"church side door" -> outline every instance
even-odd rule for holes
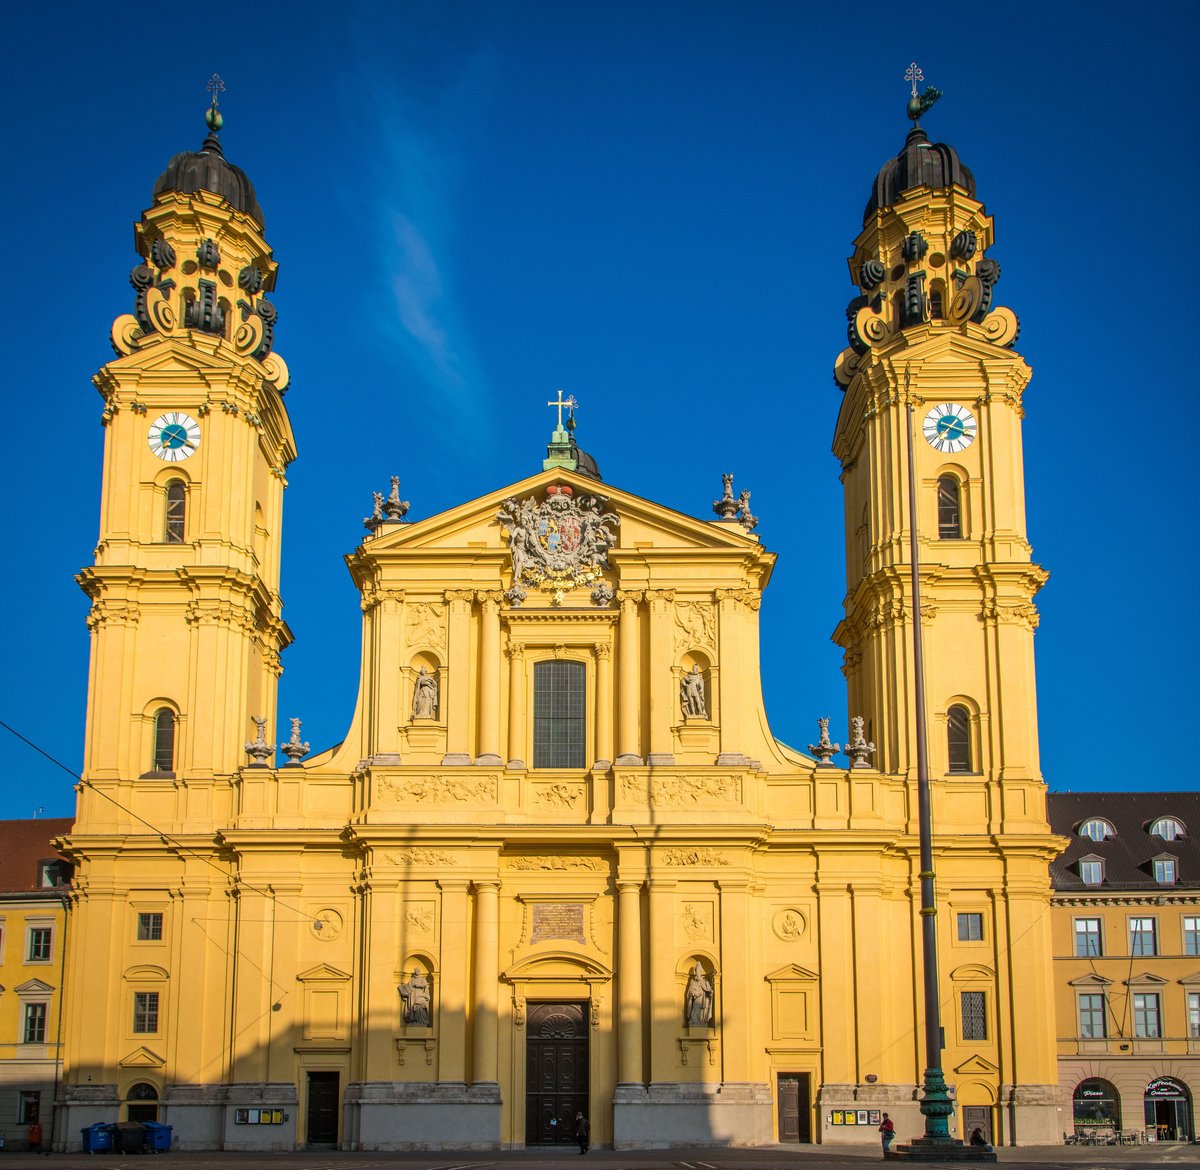
[[[526,1145],[566,1144],[575,1142],[575,1114],[581,1112],[590,1119],[588,1096],[588,1040],[586,1003],[531,1003],[527,1013],[526,1085]]]

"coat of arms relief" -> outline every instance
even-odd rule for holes
[[[611,599],[611,590],[603,588],[602,573],[608,566],[608,551],[616,542],[615,527],[620,521],[615,514],[604,510],[607,499],[588,495],[577,498],[569,485],[551,485],[546,490],[546,498],[539,503],[532,496],[519,502],[513,497],[505,501],[497,517],[507,534],[512,562],[513,586],[508,595],[510,602],[516,606],[525,598],[525,587],[539,588],[551,595],[551,604],[561,605],[567,593],[576,588],[600,582],[593,591],[593,601],[600,605],[602,597]]]

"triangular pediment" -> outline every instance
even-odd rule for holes
[[[978,1054],[973,1054],[953,1069],[959,1075],[975,1073],[993,1073],[998,1071],[998,1067]]]
[[[577,499],[587,496],[603,498],[605,511],[616,513],[620,521],[616,529],[617,542],[609,556],[614,563],[624,556],[652,555],[659,550],[726,553],[734,557],[762,551],[758,541],[738,524],[704,520],[653,502],[609,484],[560,469],[544,471],[435,515],[408,523],[386,525],[363,546],[363,552],[373,557],[394,550],[440,550],[461,549],[487,557],[488,552],[507,556],[508,544],[497,516],[507,498],[544,500],[546,488],[560,483],[571,487]],[[695,504],[698,513],[710,505],[697,486]]]
[[[1069,981],[1067,985],[1078,987],[1088,986],[1101,987],[1107,987],[1112,984],[1112,980],[1103,977],[1095,973],[1090,973]]]
[[[156,342],[146,342],[132,354],[112,364],[119,368],[134,367],[141,371],[156,374],[186,373],[193,374],[210,373],[221,378],[238,363],[226,357],[205,352],[186,341],[168,337],[164,337]]]
[[[153,1068],[162,1067],[166,1064],[164,1057],[143,1046],[131,1052],[119,1061],[120,1068]]]
[[[1200,985],[1200,971],[1177,980],[1181,984],[1190,986],[1195,985]]]
[[[296,977],[297,981],[304,983],[315,982],[344,982],[351,979],[351,975],[327,964],[320,964],[300,973]]]
[[[15,987],[14,990],[18,995],[45,995],[50,994],[56,989],[52,986],[39,979],[33,978]]]
[[[770,983],[802,981],[815,981],[819,978],[817,974],[797,964],[789,964],[767,974],[764,979]]]
[[[1149,972],[1143,972],[1130,977],[1124,981],[1127,986],[1138,985],[1153,985],[1162,986],[1167,984],[1170,980]]]

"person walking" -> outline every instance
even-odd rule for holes
[[[881,1135],[882,1149],[885,1154],[889,1152],[893,1141],[895,1137],[895,1126],[885,1111],[882,1116],[882,1121],[878,1128]]]
[[[587,1154],[590,1142],[590,1124],[588,1120],[581,1112],[577,1112],[575,1122],[575,1135],[580,1147],[580,1155]]]

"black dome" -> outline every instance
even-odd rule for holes
[[[576,470],[578,474],[602,481],[597,462],[589,453],[572,444],[571,451],[571,457],[575,459],[577,464]]]
[[[153,191],[154,196],[166,191],[175,191],[188,194],[201,190],[209,191],[226,198],[234,208],[249,215],[263,228],[264,220],[252,183],[243,171],[225,160],[217,134],[210,132],[198,152],[182,152],[174,156],[156,182]]]
[[[864,225],[880,209],[894,206],[900,196],[907,191],[921,186],[937,190],[954,185],[964,188],[971,197],[975,197],[975,182],[972,172],[962,163],[953,147],[943,143],[931,144],[923,130],[918,126],[910,130],[900,154],[883,165],[875,179],[872,193],[864,212]]]

